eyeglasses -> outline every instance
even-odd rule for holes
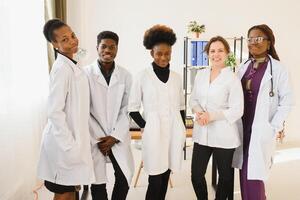
[[[259,36],[261,37],[253,37],[247,38],[248,45],[249,44],[257,44],[261,43],[265,40],[268,40],[268,38],[263,37]]]

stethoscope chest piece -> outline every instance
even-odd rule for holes
[[[274,96],[274,92],[272,91],[270,91],[269,94],[270,97],[273,97]]]

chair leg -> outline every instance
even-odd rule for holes
[[[173,188],[173,186],[172,181],[170,176],[169,181],[170,187]]]
[[[34,188],[33,190],[34,196],[34,200],[38,200],[39,198],[38,194],[38,190],[39,190],[44,186],[44,182],[41,183]]]
[[[143,162],[142,160],[139,166],[138,172],[136,176],[134,184],[134,189],[136,186],[141,172],[141,170],[143,167]]]

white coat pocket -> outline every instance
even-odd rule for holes
[[[63,152],[60,157],[60,163],[61,167],[65,168],[66,169],[72,169],[72,166],[74,166],[78,164],[82,163],[81,159],[81,153],[77,144],[74,144],[71,149],[68,150]]]
[[[264,127],[265,132],[261,137],[261,146],[263,154],[264,161],[266,165],[267,168],[271,168],[271,167],[273,163],[273,157],[275,152],[276,144],[276,138],[275,129],[268,123],[265,128]]]

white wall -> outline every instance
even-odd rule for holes
[[[299,0],[288,0],[284,1],[276,0],[254,0],[250,1],[232,0],[223,1],[219,0],[204,1],[200,0],[184,0],[186,1],[158,0],[145,1],[139,0],[126,0],[128,1],[114,0],[105,1],[97,0],[74,1],[68,0],[68,22],[76,32],[80,39],[82,47],[89,51],[85,59],[85,63],[89,63],[97,56],[95,48],[96,44],[96,37],[99,32],[105,30],[111,30],[116,32],[120,37],[119,52],[117,57],[117,61],[128,69],[134,74],[143,68],[148,66],[151,60],[149,53],[142,45],[144,31],[155,24],[165,24],[173,28],[177,35],[177,43],[173,46],[172,68],[181,73],[183,60],[183,39],[186,34],[186,26],[189,21],[196,20],[206,25],[207,31],[201,37],[208,39],[213,36],[220,35],[225,37],[246,36],[247,30],[252,26],[257,24],[266,23],[273,29],[276,39],[276,47],[279,55],[282,61],[289,69],[295,93],[295,102],[299,101],[300,97],[300,93],[295,86],[300,84],[300,79],[296,76],[300,76],[300,69],[296,61],[297,55],[299,51],[300,41],[299,37],[300,33],[300,22],[299,18],[300,4]],[[297,115],[300,111],[300,107],[298,104],[291,114],[287,123],[287,140],[300,140],[300,136],[297,125]]]

